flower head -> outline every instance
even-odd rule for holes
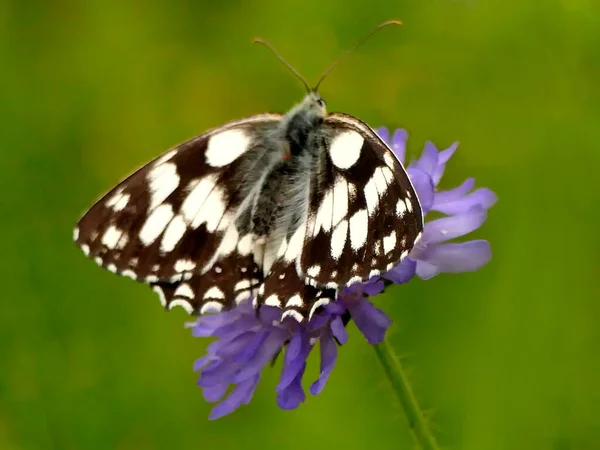
[[[320,342],[320,374],[310,387],[310,393],[316,395],[320,393],[334,367],[337,356],[337,346],[347,341],[345,321],[351,316],[368,341],[372,343],[380,342],[391,323],[390,319],[366,299],[366,295],[375,295],[383,290],[383,281],[378,281],[346,289],[335,302],[328,305],[307,324],[300,324],[291,318],[280,322],[281,310],[268,306],[261,307],[258,314],[249,301],[242,303],[232,310],[213,315],[202,316],[190,325],[196,337],[217,337],[208,347],[206,355],[195,362],[194,369],[201,372],[198,382],[207,401],[219,402],[212,411],[210,418],[215,419],[230,413],[242,405],[249,403],[265,366],[285,348],[283,367],[279,383],[276,388],[278,405],[283,409],[294,409],[305,400],[305,394],[301,384],[306,366],[306,360],[316,343]],[[226,395],[232,384],[234,389]]]
[[[424,279],[429,279],[441,272],[457,273],[477,270],[491,259],[491,248],[486,240],[476,240],[459,243],[442,243],[465,235],[480,227],[487,218],[487,210],[497,202],[497,196],[488,188],[480,188],[473,191],[474,179],[469,177],[460,187],[449,190],[438,191],[437,187],[445,170],[446,163],[458,148],[458,142],[439,152],[432,142],[427,142],[420,158],[408,164],[407,171],[419,198],[425,217],[432,210],[449,216],[425,222],[422,238],[404,260],[385,275],[385,278],[398,284],[408,282],[415,274]],[[390,140],[387,128],[379,128],[378,133],[390,146],[401,162],[405,163],[407,132],[402,129],[396,130]]]
[[[315,396],[323,389],[335,365],[339,345],[347,341],[346,324],[352,319],[369,343],[376,344],[383,340],[392,321],[367,298],[379,294],[384,288],[383,280],[376,278],[364,284],[354,285],[343,290],[335,301],[316,313],[308,323],[299,323],[291,319],[280,322],[281,309],[264,305],[257,313],[249,301],[242,303],[232,310],[200,317],[190,325],[194,336],[217,338],[207,348],[207,354],[196,361],[194,367],[200,374],[198,381],[207,402],[217,402],[210,415],[211,419],[219,418],[250,402],[263,370],[267,364],[283,352],[283,369],[276,389],[278,405],[284,409],[294,409],[305,400],[305,392],[301,384],[308,356],[318,341],[320,346],[320,374],[308,390]],[[424,215],[433,210],[446,216],[425,223],[421,240],[403,261],[382,277],[396,283],[405,283],[415,275],[426,280],[441,272],[459,272],[476,270],[489,261],[491,254],[489,243],[483,239],[460,243],[443,243],[448,240],[460,237],[478,228],[486,220],[487,210],[497,201],[493,191],[483,188],[472,191],[475,180],[469,179],[453,190],[438,191],[437,186],[444,172],[446,163],[457,148],[457,144],[439,152],[432,143],[427,143],[421,157],[407,166],[407,171],[419,198]],[[405,130],[396,130],[390,140],[388,130],[383,128],[377,132],[388,143],[403,164],[405,159],[407,134]]]

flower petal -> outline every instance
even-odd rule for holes
[[[383,275],[384,278],[389,280],[397,284],[401,284],[406,282],[410,280],[415,274],[417,262],[409,257],[405,259],[393,268],[390,271]]]
[[[379,280],[373,282],[367,283],[363,285],[363,292],[369,296],[374,296],[380,293],[384,290],[384,284],[381,280],[377,279]]]
[[[423,243],[427,245],[447,241],[467,234],[479,228],[487,218],[487,211],[480,206],[476,206],[467,212],[459,215],[446,217],[425,223],[423,233]]]
[[[386,331],[392,323],[391,319],[382,311],[375,307],[368,300],[363,300],[353,305],[350,311],[354,322],[370,344],[375,344],[383,341]]]
[[[397,129],[394,133],[392,138],[390,147],[396,155],[401,163],[404,165],[405,163],[406,147],[406,143],[408,136],[407,130],[402,129]],[[391,142],[385,141],[389,144]]]
[[[497,199],[496,194],[487,188],[480,188],[469,194],[453,201],[442,202],[437,199],[438,193],[435,194],[433,209],[440,212],[451,215],[456,214],[460,214],[468,210],[474,206],[478,205],[486,209],[491,208],[496,203]]]
[[[332,319],[330,326],[333,337],[342,345],[346,343],[348,339],[348,336],[346,328],[343,323],[342,319],[338,315]]]
[[[437,186],[445,170],[445,164],[450,158],[456,150],[458,146],[458,142],[455,142],[448,148],[439,152],[438,155],[438,162],[436,167],[432,174],[432,178],[435,185]]]
[[[390,141],[390,137],[388,128],[386,127],[380,127],[376,129],[375,130],[376,134],[387,144],[389,145]]]
[[[218,384],[208,387],[203,387],[203,396],[207,402],[218,402],[226,393],[229,387],[229,383],[221,383],[223,384]]]
[[[436,191],[434,205],[446,203],[460,199],[461,197],[465,195],[473,188],[475,183],[475,179],[471,177],[467,179],[459,186],[453,189],[448,190]]]
[[[491,260],[491,248],[489,242],[484,240],[474,240],[469,242],[432,246],[427,249],[426,256],[423,261],[427,264],[435,266],[439,272],[454,273],[476,271]],[[423,279],[427,279],[428,270],[426,266],[422,267],[420,260],[417,266],[417,275]]]
[[[434,201],[434,186],[431,177],[426,173],[421,170],[414,168],[409,168],[407,171],[414,188],[416,192],[424,214],[430,209]]]
[[[229,414],[235,410],[241,405],[249,403],[252,397],[260,376],[258,375],[244,381],[236,386],[225,400],[214,407],[210,413],[209,420],[214,420]]]
[[[320,373],[319,377],[310,387],[310,391],[312,395],[317,395],[322,391],[335,365],[337,354],[337,345],[333,340],[331,335],[325,335],[320,340]]]
[[[283,391],[295,380],[299,373],[303,373],[308,355],[312,347],[308,341],[308,337],[305,333],[297,332],[292,338],[286,350],[283,367],[279,383],[276,388],[277,391]]]
[[[437,167],[438,163],[438,153],[437,149],[434,144],[429,141],[427,141],[420,157],[416,160],[411,163],[410,167],[421,170],[431,177],[434,173]]]
[[[306,396],[302,387],[301,381],[307,364],[305,362],[294,379],[283,389],[277,391],[277,403],[279,407],[285,410],[291,410],[297,408],[301,403],[305,401]]]

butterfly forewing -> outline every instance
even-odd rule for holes
[[[278,157],[263,146],[262,136],[276,128],[281,116],[277,114],[263,114],[227,124],[188,141],[152,161],[124,180],[94,205],[81,219],[75,231],[75,240],[84,252],[110,271],[149,283],[175,283],[206,272],[219,257],[239,253],[239,244],[248,232],[236,227],[236,221],[249,206],[263,175],[258,168],[267,167]],[[251,243],[246,239],[243,244],[250,249]],[[245,280],[233,278],[232,284]],[[196,292],[203,286],[195,285]]]

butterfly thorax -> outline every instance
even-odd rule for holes
[[[289,144],[292,157],[299,155],[307,148],[307,144],[311,135],[322,123],[326,115],[325,103],[316,92],[311,92],[304,97],[303,101],[290,110],[283,118],[280,129],[284,139]]]

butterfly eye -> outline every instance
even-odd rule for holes
[[[318,97],[317,102],[320,107],[325,107],[325,101],[320,98],[319,99]]]

